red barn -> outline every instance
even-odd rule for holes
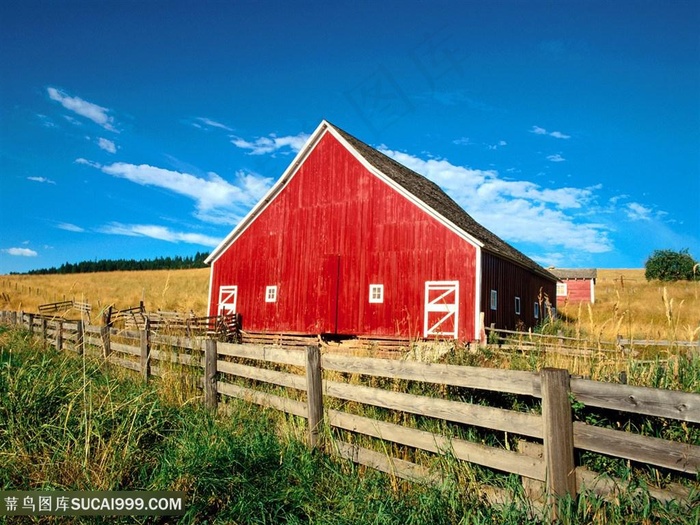
[[[557,302],[564,305],[568,302],[586,302],[595,303],[595,283],[597,276],[597,269],[565,269],[551,268],[550,272],[556,276],[560,281],[557,285]]]
[[[435,184],[324,120],[274,186],[211,254],[206,261],[211,264],[209,315],[234,311],[241,315],[243,329],[252,332],[387,336],[413,338],[453,338],[468,341],[480,339],[482,324],[506,328],[535,325],[545,316],[544,297],[555,303],[556,277],[480,225]]]

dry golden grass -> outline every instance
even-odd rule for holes
[[[193,311],[197,315],[206,315],[209,280],[209,268],[202,269],[114,272],[59,275],[8,275],[0,276],[0,308],[14,310],[37,311],[40,304],[69,300],[87,302],[92,305],[92,320],[99,319],[100,312],[110,305],[120,309],[137,306],[143,300],[147,310],[163,310],[185,312]]]
[[[558,311],[589,336],[613,341],[618,334],[625,338],[683,341],[696,341],[700,335],[700,281],[682,281],[671,283],[663,283],[659,281],[646,281],[643,269],[599,269],[595,292],[597,301],[593,305],[583,304],[570,304],[559,307]]]
[[[559,310],[582,335],[613,341],[618,334],[625,338],[695,341],[700,337],[700,281],[671,283],[647,282],[642,269],[610,269],[598,271],[595,305],[573,304],[560,306]],[[101,310],[111,305],[121,309],[136,306],[143,299],[147,310],[192,311],[197,315],[206,315],[209,280],[209,268],[203,269],[118,272],[62,275],[20,275],[0,276],[0,309],[36,311],[41,304],[70,299],[89,302],[93,308],[92,319],[97,320]]]

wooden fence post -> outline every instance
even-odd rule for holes
[[[307,403],[308,409],[309,445],[312,449],[319,445],[319,437],[320,431],[323,425],[323,408],[321,363],[320,348],[317,346],[307,346],[306,351]]]
[[[103,345],[103,357],[106,358],[111,354],[110,335],[111,330],[110,325],[106,324],[108,325],[103,325],[100,329],[100,333]]]
[[[34,335],[34,315],[33,313],[29,313],[28,316],[28,320],[29,324],[28,328],[31,335]]]
[[[62,351],[63,347],[63,323],[60,319],[55,321],[55,346],[57,351]]]
[[[546,471],[546,489],[551,521],[557,520],[559,513],[558,504],[559,498],[568,494],[575,498],[576,492],[576,480],[574,460],[573,427],[569,396],[570,390],[570,376],[568,370],[549,368],[544,368],[541,372],[542,410],[544,436],[544,455]]]
[[[205,357],[205,365],[204,384],[205,406],[209,409],[216,410],[218,401],[217,391],[217,342],[214,338],[205,339],[205,345],[204,349]]]
[[[147,318],[144,327],[144,328],[140,333],[140,369],[144,382],[148,382],[148,378],[150,373],[150,322]]]
[[[17,313],[16,311],[12,311],[11,316],[11,321],[13,325],[17,325]]]
[[[44,316],[40,320],[41,333],[42,343],[42,348],[45,350],[47,347],[47,320]]]
[[[82,355],[84,351],[84,325],[82,320],[77,320],[75,348],[74,348],[78,355]]]

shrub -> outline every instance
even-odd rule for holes
[[[672,250],[656,250],[647,260],[645,264],[645,276],[647,280],[652,280],[657,279],[663,281],[694,280],[700,278],[700,268],[698,268],[698,264],[689,253],[687,249],[676,252]]]

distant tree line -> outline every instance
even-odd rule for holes
[[[206,267],[204,261],[209,254],[208,252],[197,252],[194,256],[188,257],[177,256],[173,257],[159,257],[152,259],[139,260],[129,259],[106,259],[91,261],[84,261],[77,263],[65,263],[58,267],[42,269],[32,270],[26,273],[35,275],[54,274],[67,274],[122,271],[151,270],[172,269],[182,269],[201,268]]]

